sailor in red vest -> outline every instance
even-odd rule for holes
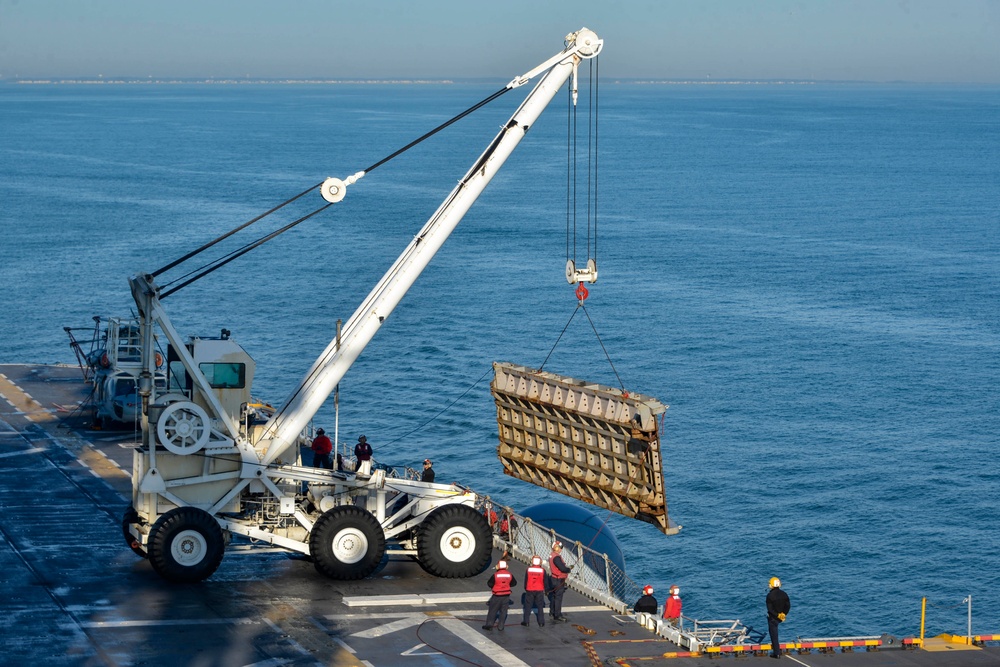
[[[526,572],[525,591],[523,599],[523,617],[522,626],[529,626],[530,612],[534,610],[539,627],[544,627],[545,623],[544,612],[544,589],[545,571],[541,566],[541,558],[537,555],[532,557],[531,563]]]
[[[664,608],[663,619],[674,625],[678,625],[681,614],[682,606],[682,601],[680,597],[680,588],[673,584],[670,588],[670,594],[666,601]]]
[[[517,584],[516,580],[508,569],[506,560],[499,560],[496,566],[496,571],[487,582],[493,593],[488,602],[488,611],[486,624],[481,627],[486,630],[491,631],[495,623],[499,631],[503,631],[510,604],[511,589]]]
[[[559,540],[553,544],[549,560],[551,587],[549,595],[551,603],[550,608],[550,613],[554,622],[564,622],[568,620],[562,613],[562,600],[566,590],[567,578],[573,567],[565,564],[561,556],[563,545]]]

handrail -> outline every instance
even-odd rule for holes
[[[489,516],[491,511],[496,513],[497,519],[494,523],[494,547],[504,552],[509,558],[529,565],[532,556],[539,555],[546,559],[553,543],[557,540],[564,542],[563,559],[574,568],[566,582],[570,588],[620,614],[633,615],[632,606],[641,594],[641,587],[607,556],[550,529],[544,527],[485,496],[479,496],[478,508]],[[698,620],[682,616],[677,626],[661,618],[645,613],[634,614],[636,621],[652,632],[690,651],[699,651],[708,646],[723,644],[744,643],[752,630],[737,620]],[[501,532],[502,518],[507,518],[507,531]]]

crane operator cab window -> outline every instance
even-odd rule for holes
[[[249,402],[255,367],[254,361],[237,342],[227,338],[193,338],[188,344],[187,350],[195,364],[196,373],[200,374],[208,384],[225,414],[234,419],[238,419],[243,405]],[[194,378],[190,377],[176,350],[171,345],[167,350],[170,392],[182,394],[211,413],[210,401],[202,395]]]
[[[212,388],[221,389],[236,389],[245,387],[245,378],[246,366],[242,363],[200,363],[199,368],[202,372],[210,384]]]

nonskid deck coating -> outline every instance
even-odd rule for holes
[[[216,575],[197,585],[179,586],[164,581],[124,546],[119,522],[132,486],[128,475],[134,432],[90,431],[85,415],[74,409],[90,392],[77,367],[0,364],[0,477],[0,562],[5,592],[0,611],[7,660],[22,664],[70,665],[195,664],[228,665],[545,665],[654,664],[705,665],[752,658],[694,656],[643,629],[629,617],[618,615],[570,590],[565,599],[570,623],[522,626],[519,606],[513,606],[504,632],[483,630],[488,574],[466,580],[432,578],[410,559],[389,560],[372,578],[357,582],[331,581],[319,575],[308,561],[271,549],[230,549]],[[1000,647],[970,651],[887,650],[786,655],[785,664],[939,666],[1000,665]],[[515,576],[523,579],[523,565],[514,565]]]

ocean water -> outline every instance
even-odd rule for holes
[[[965,632],[968,595],[972,595],[974,633],[1000,632],[1000,534],[995,523],[1000,494],[1000,300],[1000,90],[993,88],[823,85],[657,86],[605,81],[601,89],[597,283],[586,306],[614,367],[584,317],[578,316],[553,350],[577,303],[563,276],[566,253],[565,104],[553,103],[341,384],[341,441],[365,432],[383,461],[413,465],[430,454],[440,478],[460,480],[519,509],[554,496],[501,474],[488,373],[494,359],[538,366],[552,350],[546,369],[615,386],[655,396],[670,406],[663,424],[669,508],[681,534],[666,538],[647,525],[607,516],[626,550],[630,576],[663,594],[670,583],[681,586],[687,616],[738,619],[762,629],[767,578],[781,576],[794,605],[784,632],[804,637],[918,632],[921,596],[929,597],[928,633]],[[345,177],[373,163],[503,85],[469,82],[450,85],[226,86],[0,86],[0,362],[74,362],[63,326],[87,326],[93,315],[122,315],[133,309],[125,278],[161,266],[329,176]],[[360,180],[345,201],[164,301],[179,331],[210,336],[227,327],[258,361],[256,394],[281,402],[376,281],[514,110],[516,91]],[[313,195],[253,234],[240,236],[229,249],[319,207]],[[316,421],[331,431],[334,411],[330,400]]]

